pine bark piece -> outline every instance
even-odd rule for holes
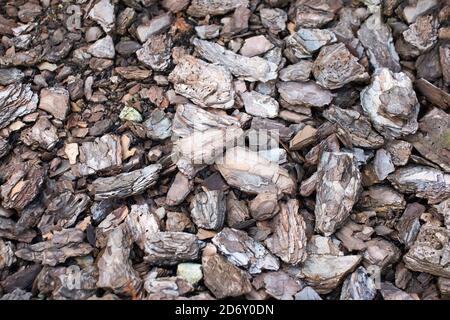
[[[153,235],[160,231],[160,229],[157,218],[154,214],[150,213],[150,207],[146,204],[139,205],[131,205],[131,211],[125,219],[124,228],[126,228],[129,235],[132,240],[141,250],[145,250],[148,243],[152,239]]]
[[[279,211],[278,198],[277,194],[264,192],[266,193],[259,193],[250,203],[250,211],[252,218],[258,221],[261,221],[273,218]]]
[[[175,91],[179,94],[186,97],[196,104],[205,108],[209,107],[213,108],[226,109],[233,107],[234,103],[234,91],[232,83],[232,75],[227,69],[221,66],[208,63],[185,54],[180,60],[168,77],[169,81],[173,83]]]
[[[315,78],[318,84],[327,89],[336,89],[342,87],[346,84],[356,81],[359,82],[369,80],[369,75],[365,70],[363,66],[359,64],[357,58],[350,53],[343,43],[324,46],[320,51],[320,52],[314,63],[313,72]]]
[[[415,86],[420,93],[429,101],[433,104],[445,110],[450,107],[450,94],[440,89],[425,79],[421,78],[415,82]]]
[[[286,12],[284,10],[277,8],[262,8],[260,11],[260,16],[262,25],[266,28],[272,33],[276,34],[286,29],[286,22],[288,19]]]
[[[266,192],[293,194],[295,187],[295,183],[287,171],[276,164],[265,159],[258,155],[258,153],[241,147],[235,147],[226,151],[223,163],[216,165],[220,172],[229,185],[247,193],[254,194]]]
[[[437,282],[437,286],[440,292],[442,297],[448,298],[450,295],[450,279],[448,278],[439,277]]]
[[[385,149],[378,149],[375,155],[375,157],[373,163],[373,168],[376,175],[379,181],[383,181],[389,174],[395,171],[395,168],[390,155]]]
[[[293,296],[297,294],[303,286],[300,280],[294,278],[287,273],[283,271],[277,271],[275,272],[266,272],[259,275],[254,278],[252,282],[253,286],[258,290],[264,288],[265,292],[274,298],[280,300],[293,300]]]
[[[448,46],[440,46],[439,49],[439,55],[440,59],[439,60],[442,70],[443,79],[445,83],[445,84],[449,85],[450,83],[450,47]],[[0,77],[1,79],[1,74]]]
[[[387,68],[394,72],[399,72],[401,69],[399,61],[399,57],[395,49],[391,31],[389,27],[383,23],[381,14],[378,12],[370,16],[361,26],[357,33],[359,41],[360,41],[366,50],[370,60],[370,62],[374,69],[383,68]]]
[[[306,82],[281,82],[277,83],[277,87],[281,98],[291,107],[287,108],[296,112],[296,106],[303,107],[323,107],[331,103],[333,96],[331,92],[327,90],[322,88],[312,81]]]
[[[221,161],[224,148],[242,140],[244,136],[243,129],[231,127],[226,129],[210,129],[203,132],[193,132],[190,136],[177,140],[174,145],[174,152],[177,157],[188,160],[192,164],[196,165],[207,164],[212,164],[217,158],[220,163]]]
[[[108,35],[96,41],[88,47],[87,52],[93,56],[99,58],[109,59],[113,59],[115,55],[115,51],[114,44],[113,40],[111,36]]]
[[[49,293],[56,300],[84,300],[94,295],[97,289],[96,285],[98,276],[98,269],[94,266],[89,266],[81,268],[77,265],[72,265],[68,267],[45,268],[39,275],[36,281],[39,292],[44,294]],[[76,283],[74,286],[74,278]]]
[[[406,193],[413,193],[418,197],[427,199],[429,204],[435,204],[444,200],[450,196],[450,175],[434,168],[423,166],[415,166],[412,165],[404,167],[398,169],[387,178],[395,188],[401,192]]]
[[[0,138],[0,159],[8,154],[11,148],[11,147],[8,142],[9,141],[3,138]]]
[[[143,80],[147,79],[151,76],[152,72],[153,71],[133,66],[130,66],[126,67],[117,67],[113,70],[119,74],[119,75],[127,80]]]
[[[142,286],[142,282],[137,271],[133,269],[131,260],[129,259],[132,242],[125,228],[120,226],[116,228],[109,234],[107,243],[105,248],[100,255],[97,264],[99,272],[99,276],[97,284],[98,287],[111,289],[117,293],[121,293],[130,288],[136,291]]]
[[[289,144],[289,149],[292,150],[300,150],[310,145],[316,141],[316,137],[317,129],[309,125],[306,125],[303,129],[299,130],[299,131],[292,139]]]
[[[25,230],[19,233],[16,229],[16,223],[11,219],[0,217],[0,238],[8,239],[23,242],[30,243],[36,236],[36,232],[33,230]]]
[[[245,110],[248,114],[264,118],[274,118],[278,116],[279,109],[279,105],[277,101],[271,97],[267,95],[262,94],[256,91],[248,91],[241,94],[242,99],[244,104]]]
[[[322,300],[322,299],[318,293],[311,287],[307,286],[298,292],[295,296],[295,300],[313,300],[311,301],[318,300]]]
[[[241,126],[237,118],[231,116],[213,113],[191,104],[178,105],[176,111],[173,121],[172,130],[175,135],[182,138],[188,136],[195,131],[202,132],[212,128],[223,129],[229,127],[239,127]]]
[[[215,0],[193,0],[187,10],[187,14],[194,17],[204,17],[209,15],[212,16],[219,15],[223,15],[235,9],[240,6],[247,7],[249,2],[246,0],[221,0],[223,1]]]
[[[10,275],[0,282],[3,288],[4,292],[10,293],[17,289],[27,290],[31,289],[34,281],[41,270],[43,266],[36,264],[32,265],[22,269]]]
[[[302,181],[300,188],[300,195],[304,197],[308,197],[315,191],[317,187],[318,181],[317,170],[315,173],[310,176],[310,177]]]
[[[94,174],[98,172],[120,168],[122,164],[122,151],[120,139],[117,135],[108,134],[98,138],[91,142],[83,142],[79,148],[79,162],[74,169],[83,176]]]
[[[192,285],[182,278],[177,276],[178,277],[162,277],[156,278],[150,277],[144,281],[144,289],[151,295],[158,294],[176,298],[181,297],[195,290]],[[167,298],[163,299],[167,301]]]
[[[305,262],[303,263],[300,275],[308,285],[312,287],[320,294],[326,294],[330,292],[339,285],[346,275],[351,272],[358,265],[361,260],[361,256],[357,255],[338,256],[330,255],[309,255]]]
[[[311,61],[305,60],[300,60],[299,62],[288,66],[281,70],[280,69],[279,77],[281,81],[287,81],[285,82],[294,81],[308,81],[310,77],[312,70],[313,64]]]
[[[264,241],[269,250],[276,255],[283,261],[290,264],[296,265],[306,260],[307,255],[306,251],[307,239],[305,231],[306,227],[303,217],[299,212],[299,204],[298,200],[290,199],[286,203],[282,203],[280,212],[275,216],[271,222],[274,234]]]
[[[370,121],[363,115],[356,111],[348,109],[344,109],[337,107],[331,106],[325,110],[324,109],[323,116],[332,123],[337,123],[345,132],[349,134],[354,146],[366,148],[378,148],[384,145],[384,139],[374,130],[372,128]]]
[[[193,224],[190,219],[188,215],[188,214],[180,212],[173,212],[169,211],[168,213],[167,211],[167,216],[165,224],[165,231],[179,232],[190,231],[193,229]]]
[[[398,221],[396,225],[396,229],[398,230],[398,236],[401,242],[408,248],[413,244],[419,232],[421,226],[420,221],[420,217],[426,210],[424,206],[416,202],[408,204],[404,212]]]
[[[273,130],[280,139],[285,142],[290,140],[294,134],[294,131],[289,127],[275,120],[262,118],[258,117],[253,117],[251,124],[251,130],[267,130],[270,134]]]
[[[373,211],[381,213],[386,213],[390,211],[399,211],[405,209],[406,202],[403,195],[392,188],[387,186],[372,186],[362,192],[359,200],[357,206],[360,209],[369,211]]]
[[[143,45],[142,48],[136,51],[136,55],[138,60],[155,71],[165,71],[169,67],[171,60],[172,39],[166,34],[161,34],[159,35],[151,35],[148,39]]]
[[[248,38],[244,39],[244,43],[239,52],[242,55],[247,57],[251,57],[261,55],[274,48],[274,47],[273,43],[268,40],[264,35],[257,35],[259,36],[255,36]]]
[[[295,21],[295,24],[305,28],[319,28],[323,26],[334,19],[335,14],[342,6],[342,1],[329,1],[321,0],[312,2],[308,0],[297,0],[292,6],[292,13],[293,17],[291,19]]]
[[[245,228],[250,224],[254,223],[254,220],[250,219],[250,213],[245,201],[241,200],[238,200],[234,192],[230,191],[227,195],[226,202],[227,211],[226,218],[226,223],[228,227],[236,229],[240,229]]]
[[[336,232],[336,236],[342,243],[345,248],[350,251],[361,251],[367,248],[365,243],[361,237],[362,234],[366,235],[370,238],[370,227],[365,227],[364,225],[358,224],[350,220],[343,226],[343,227]]]
[[[389,140],[386,144],[385,146],[387,151],[390,153],[392,161],[395,166],[402,166],[406,165],[408,161],[411,154],[412,149],[412,145],[409,142],[401,140]]]
[[[103,29],[107,33],[113,29],[114,27],[115,16],[114,15],[114,5],[108,0],[101,0],[95,4],[89,12],[88,17],[97,22]]]
[[[92,182],[93,192],[96,200],[100,200],[114,198],[122,198],[141,193],[156,183],[159,176],[159,172],[162,167],[160,164],[154,164],[135,171],[120,174],[114,177],[98,178]]]
[[[166,198],[166,205],[173,206],[181,204],[193,189],[193,182],[186,177],[185,175],[180,172],[178,172],[167,193]]]
[[[372,300],[375,298],[377,291],[376,285],[374,279],[368,274],[367,270],[363,267],[358,267],[344,282],[341,291],[340,300]]]
[[[32,92],[31,85],[16,84],[12,84],[0,90],[0,129],[7,126],[18,118],[33,112],[36,110],[38,102],[38,95]]]
[[[405,30],[402,34],[405,42],[417,48],[420,52],[424,52],[428,50],[433,47],[436,42],[438,38],[438,32],[439,23],[437,19],[432,15],[424,15],[418,17],[414,23],[409,26],[409,29]]]
[[[11,169],[7,174],[5,181],[0,188],[0,192],[2,199],[2,206],[7,209],[23,210],[38,194],[44,181],[45,169],[38,165],[29,160],[29,162],[14,164]]]
[[[136,28],[136,35],[140,42],[143,43],[151,39],[154,41],[159,38],[153,38],[167,30],[170,26],[172,22],[172,15],[169,13],[163,13],[153,18],[149,21],[141,24]],[[151,42],[153,41],[149,41],[150,45],[152,45]]]
[[[98,248],[104,248],[107,244],[110,234],[125,220],[128,215],[129,211],[126,206],[122,206],[109,213],[97,227],[95,230],[95,246]]]
[[[228,297],[237,297],[248,293],[253,289],[249,280],[249,275],[245,271],[241,270],[225,260],[226,259],[218,254],[211,255],[204,255],[202,258],[202,267],[204,275],[204,284],[213,294],[218,299],[222,299]]]
[[[216,245],[219,251],[226,257],[229,262],[238,267],[242,267],[248,270],[249,274],[258,274],[265,270],[278,270],[280,266],[278,259],[273,255],[259,242],[248,236],[246,232],[234,229],[225,228],[212,239],[212,243]]]
[[[400,260],[401,254],[400,249],[391,242],[388,241],[381,238],[375,238],[366,242],[367,248],[363,255],[363,262],[366,267],[373,265],[378,266],[382,272],[389,266],[396,263]]]
[[[195,235],[189,233],[179,232],[158,232],[153,234],[147,239],[144,250],[146,255],[145,255],[144,260],[150,263],[158,265],[174,265],[180,262],[197,260],[199,256],[201,247],[201,243]]]
[[[197,39],[193,39],[193,44],[201,57],[212,63],[224,66],[236,77],[241,77],[247,81],[253,82],[257,81],[266,82],[277,78],[277,65],[262,58],[256,57],[249,58],[235,53],[215,43]]]
[[[67,191],[52,198],[50,202],[47,206],[47,208],[38,225],[39,228],[42,234],[46,234],[54,230],[59,230],[71,227],[74,225],[79,215],[89,207],[91,203],[90,199],[87,195],[82,193],[78,194],[74,194],[69,191]]]
[[[416,240],[410,249],[403,258],[407,268],[414,271],[421,272],[425,272],[437,276],[449,278],[450,276],[450,266],[448,265],[449,239],[448,231],[446,228],[429,225],[423,225],[421,228]]]
[[[20,69],[16,68],[10,68],[6,69],[1,69],[0,72],[0,85],[5,86],[16,83],[20,83],[24,77],[25,76],[23,72]]]
[[[0,271],[1,271],[6,268],[9,268],[16,260],[14,253],[15,249],[15,247],[13,243],[9,241],[4,241],[0,238]],[[1,235],[1,230],[0,233]]]
[[[345,221],[348,217],[359,195],[361,181],[361,177],[358,169],[355,163],[353,154],[342,152],[324,152],[321,157],[318,169],[318,179],[319,183],[317,187],[315,212],[316,218],[316,230],[328,236],[334,233]]]
[[[46,111],[52,115],[59,120],[65,120],[69,110],[69,92],[65,88],[57,87],[53,87],[55,88],[42,89],[40,93],[39,102],[39,109]]]
[[[200,228],[211,230],[218,230],[222,228],[224,223],[226,211],[226,206],[225,197],[223,191],[217,190],[207,190],[204,192],[202,192],[195,195],[191,203],[191,216],[194,223]]]
[[[0,300],[16,300],[20,301],[25,300],[23,301],[31,300],[31,299],[33,295],[31,292],[27,292],[24,290],[20,289],[16,289],[12,292],[4,295],[0,298]]]
[[[433,108],[419,121],[419,129],[414,136],[409,137],[408,141],[411,142],[416,150],[429,160],[437,164],[446,172],[450,172],[450,145],[448,138],[450,135],[450,117],[444,110]]]
[[[73,228],[55,232],[50,240],[33,244],[20,249],[15,252],[16,256],[24,260],[37,262],[46,265],[55,266],[56,264],[65,262],[68,258],[88,255],[93,249],[89,244],[84,242],[84,232]]]
[[[361,92],[361,104],[364,111],[370,119],[376,130],[382,134],[385,138],[396,138],[415,133],[418,128],[417,118],[420,107],[410,79],[405,73],[393,73],[385,68],[380,68],[373,74],[371,84]]]
[[[37,144],[44,149],[49,150],[53,149],[56,144],[59,140],[59,138],[57,134],[57,130],[48,119],[44,117],[40,117],[33,127],[27,129],[21,132],[21,139],[25,144],[29,146]]]

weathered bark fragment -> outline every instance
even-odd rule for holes
[[[246,232],[234,229],[225,228],[213,238],[212,242],[216,245],[218,249],[233,265],[247,269],[250,274],[258,274],[265,270],[278,270],[280,266],[278,259],[273,255],[260,243],[248,236]]]
[[[421,226],[420,221],[421,216],[426,210],[424,206],[416,202],[414,203],[408,204],[405,210],[395,226],[398,231],[398,235],[401,242],[405,244],[408,249],[411,246],[415,240],[419,232]]]
[[[365,20],[358,32],[358,38],[366,50],[370,60],[370,62],[374,69],[383,68],[388,68],[393,72],[397,72],[401,71],[398,54],[396,52],[390,28],[383,23],[381,15],[378,11]]]
[[[7,209],[11,209],[22,210],[36,197],[40,190],[44,181],[44,177],[46,172],[45,169],[38,164],[31,161],[25,162],[13,163],[4,178],[5,182],[0,186],[0,192],[2,199],[2,206]]]
[[[136,292],[138,291],[142,284],[142,282],[137,271],[133,269],[131,262],[129,258],[131,249],[131,240],[128,236],[127,231],[122,226],[117,227],[109,234],[106,246],[102,253],[100,255],[97,264],[99,272],[99,276],[97,284],[98,287],[111,289],[115,292],[119,293],[123,293],[131,288]]]
[[[214,113],[208,111],[191,104],[178,105],[176,111],[173,121],[172,129],[173,133],[180,137],[184,137],[188,136],[195,131],[202,132],[212,128],[217,128],[240,127],[241,125],[236,117]]]
[[[166,70],[169,66],[171,61],[170,56],[171,58],[172,39],[166,34],[162,34],[160,35],[153,35],[149,37],[143,45],[142,48],[136,51],[136,55],[138,60],[155,71],[162,71]]]
[[[157,232],[152,234],[148,237],[144,247],[145,255],[144,260],[152,264],[161,265],[173,265],[185,261],[192,261],[198,259],[201,247],[201,241],[199,241],[195,235],[182,232]]]
[[[337,89],[351,82],[364,82],[369,79],[369,75],[361,64],[358,63],[357,58],[350,53],[343,43],[324,46],[320,51],[320,52],[314,63],[313,72],[317,82],[323,87],[327,89]]]
[[[386,213],[390,211],[399,211],[405,209],[406,202],[403,195],[397,192],[393,188],[386,186],[372,186],[362,192],[357,205],[358,209],[374,211],[381,213]]]
[[[263,273],[254,278],[252,284],[257,290],[261,290],[261,288],[264,288],[265,292],[274,298],[280,300],[293,300],[293,296],[296,295],[303,286],[300,280],[294,278],[287,273],[283,271],[278,271],[274,272],[269,272]]]
[[[115,198],[124,198],[132,195],[141,193],[151,186],[157,181],[159,172],[162,166],[158,164],[154,164],[135,171],[120,174],[114,177],[98,178],[92,182],[93,191],[96,200]]]
[[[359,267],[344,281],[343,286],[341,291],[340,300],[374,300],[377,290],[375,282],[373,278],[369,275],[364,267]]]
[[[450,172],[450,143],[448,137],[450,137],[450,116],[444,111],[433,107],[419,122],[419,129],[414,136],[409,137],[408,141],[412,143],[415,149],[421,153],[427,159],[437,164],[446,172]]]
[[[198,227],[211,230],[218,230],[222,228],[225,220],[226,208],[225,196],[223,192],[219,190],[213,190],[211,191],[207,190],[204,192],[198,193],[194,198],[191,203],[191,216],[193,221]]]
[[[388,179],[395,188],[401,192],[414,194],[418,197],[427,199],[429,204],[435,204],[440,202],[450,196],[450,175],[434,168],[423,166],[413,166],[409,166],[397,169],[394,173],[389,176]]]
[[[203,255],[202,260],[202,267],[204,274],[204,281],[205,285],[214,295],[218,299],[229,297],[235,297],[243,295],[250,292],[253,289],[249,280],[249,276],[245,271],[241,270],[225,260],[226,259],[216,253],[212,255]]]
[[[410,80],[405,73],[393,73],[384,67],[375,71],[372,77],[372,83],[361,92],[361,104],[364,111],[368,116],[377,131],[387,138],[396,138],[415,133],[418,127],[417,118],[420,106],[417,99]]]
[[[0,90],[0,129],[7,126],[18,118],[33,112],[37,109],[38,97],[31,89],[31,85],[12,84]]]
[[[295,188],[294,182],[287,171],[276,164],[261,157],[255,152],[241,147],[235,147],[226,151],[223,163],[217,165],[218,169],[229,185],[248,193],[255,194],[267,191],[270,192],[292,194]]]
[[[359,171],[355,163],[353,154],[340,152],[324,152],[321,157],[318,169],[318,181],[320,182],[317,188],[315,212],[316,218],[316,230],[327,236],[332,234],[342,225],[349,215],[354,203],[357,201],[359,195],[361,179]]]
[[[108,134],[98,138],[91,142],[83,142],[79,147],[79,162],[74,166],[73,170],[83,176],[89,175],[108,170],[116,170],[120,168],[122,164],[122,151],[120,138],[116,135]]]
[[[208,15],[212,16],[225,14],[235,9],[240,6],[248,7],[248,0],[225,0],[221,1],[215,0],[193,0],[187,10],[188,14],[195,17],[204,17]]]
[[[277,87],[281,98],[289,105],[289,109],[296,112],[296,106],[303,107],[323,107],[331,103],[333,96],[331,92],[327,90],[322,88],[312,81],[306,82],[281,82],[277,83]]]
[[[221,65],[227,68],[231,73],[237,77],[242,77],[244,80],[253,82],[258,81],[265,82],[273,80],[277,77],[277,65],[262,58],[256,57],[249,58],[241,55],[236,54],[215,43],[197,39],[193,39],[193,43],[200,56],[212,63]]]
[[[384,143],[384,139],[374,130],[373,130],[369,121],[365,116],[356,111],[332,106],[323,111],[324,117],[331,122],[336,123],[347,133],[349,134],[354,146],[366,148],[380,148]]]
[[[56,231],[50,240],[26,246],[20,249],[15,252],[16,256],[24,260],[37,262],[46,265],[55,266],[56,264],[65,262],[68,258],[85,256],[90,253],[93,249],[89,244],[84,242],[84,231],[73,228],[71,229],[65,229],[61,231]]]
[[[306,248],[307,240],[305,232],[306,226],[303,217],[299,212],[299,201],[293,199],[281,204],[281,211],[272,219],[271,224],[273,231],[273,235],[264,241],[270,251],[279,257],[283,261],[292,265],[296,265],[302,262],[306,259]]]
[[[196,104],[205,108],[209,107],[223,109],[228,109],[234,106],[234,90],[232,84],[232,77],[229,71],[224,67],[208,63],[185,54],[167,78],[174,84],[174,88],[177,93],[186,97]]]
[[[278,102],[274,99],[269,96],[261,94],[256,91],[247,92],[241,94],[242,99],[245,107],[245,111],[249,114],[255,116],[266,118],[274,118],[278,116],[279,106]]]
[[[448,278],[450,275],[450,267],[448,263],[449,241],[449,237],[448,230],[444,228],[430,225],[423,225],[420,230],[416,240],[410,249],[403,258],[407,268],[414,271],[425,272],[434,275]]]

